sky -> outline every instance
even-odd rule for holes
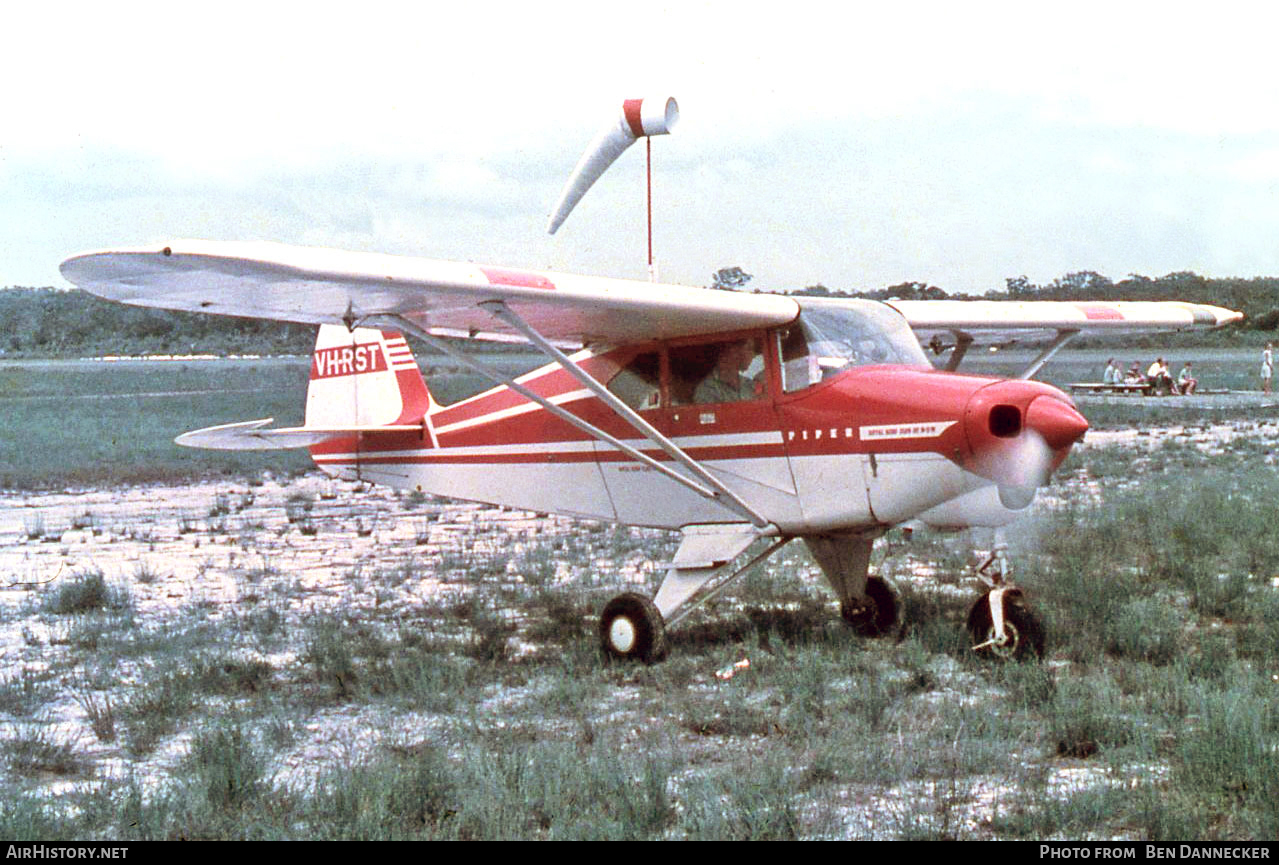
[[[674,96],[682,116],[673,134],[653,139],[655,249],[661,281],[705,286],[722,267],[740,267],[754,276],[749,288],[787,290],[820,283],[836,289],[872,290],[912,280],[979,295],[1023,274],[1039,284],[1085,269],[1118,279],[1188,270],[1214,277],[1279,276],[1279,80],[1271,59],[1278,12],[1261,3],[920,3],[694,2],[636,4],[471,2],[448,10],[429,3],[48,3],[7,10],[0,60],[0,285],[64,286],[58,264],[73,253],[187,238],[272,241],[638,279],[646,278],[643,146],[631,147],[596,184],[553,237],[545,222],[583,149],[629,97]]]

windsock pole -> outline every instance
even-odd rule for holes
[[[653,252],[652,209],[652,152],[651,147],[652,140],[651,136],[645,136],[646,143],[647,169],[646,173],[647,189],[647,237],[648,259],[648,270],[650,282],[657,282],[657,275]]]

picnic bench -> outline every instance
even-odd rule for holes
[[[1166,388],[1156,393],[1152,382],[1129,383],[1077,382],[1068,385],[1072,393],[1101,394],[1136,394],[1144,396],[1159,395],[1178,395],[1175,391],[1169,392]],[[1203,395],[1226,394],[1230,393],[1229,389],[1223,388],[1212,389],[1202,388],[1197,388],[1193,395],[1198,396]]]
[[[1106,393],[1150,395],[1153,391],[1153,382],[1122,383],[1090,382],[1080,382],[1068,384],[1072,393],[1087,393],[1102,394]]]

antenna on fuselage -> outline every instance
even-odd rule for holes
[[[620,118],[610,122],[595,138],[588,147],[570,177],[548,222],[548,232],[553,235],[592,185],[633,142],[642,137],[646,139],[647,163],[646,180],[648,269],[650,280],[656,281],[656,267],[653,253],[652,232],[652,163],[651,136],[669,134],[679,119],[678,105],[673,97],[624,100]]]

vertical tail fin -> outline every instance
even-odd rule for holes
[[[319,329],[311,366],[305,413],[305,426],[320,428],[337,428],[419,423],[429,413],[431,400],[427,387],[408,344],[399,332],[362,328],[351,330],[339,325],[322,325]]]

